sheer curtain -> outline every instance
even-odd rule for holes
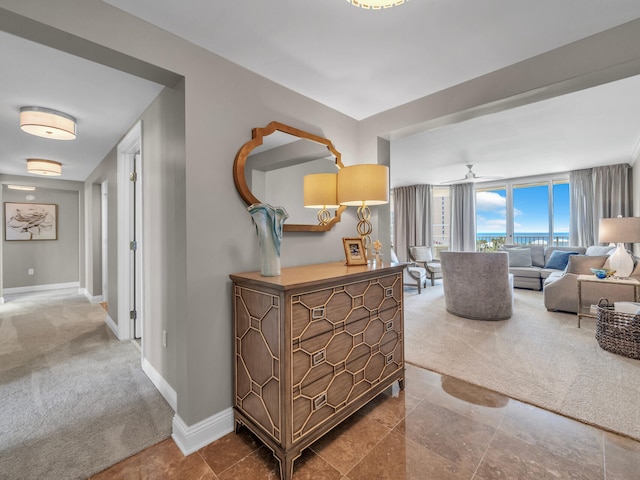
[[[476,197],[475,184],[469,182],[467,183],[457,184],[450,186],[451,210],[451,234],[450,251],[476,251]]]
[[[598,244],[599,218],[611,218],[620,215],[625,217],[632,215],[631,180],[631,167],[627,164],[618,164],[570,172],[570,198],[571,206],[570,229],[570,245],[587,246]]]
[[[430,245],[432,237],[431,206],[432,202],[432,185],[414,185],[413,186],[399,187],[393,189],[394,229],[394,249],[400,261],[408,261],[408,247],[414,245]]]

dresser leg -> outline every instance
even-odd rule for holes
[[[242,426],[242,423],[240,421],[236,420],[235,425],[235,433],[238,434]]]
[[[295,458],[293,455],[288,455],[284,454],[283,458],[276,456],[279,464],[280,474],[280,480],[292,480],[293,476],[293,466]]]

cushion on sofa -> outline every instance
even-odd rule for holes
[[[576,251],[572,251],[554,250],[543,268],[548,268],[560,270],[564,270],[568,263],[570,256],[580,254]]]
[[[579,275],[585,275],[592,274],[590,268],[602,268],[608,258],[608,255],[601,255],[597,256],[593,255],[574,255],[569,257],[566,273],[571,273]]]
[[[609,245],[605,246],[589,246],[586,251],[584,255],[593,256],[599,256],[608,255],[612,254],[616,247],[614,246]]]
[[[527,247],[531,249],[532,264],[533,266],[544,267],[545,263],[545,247],[542,245],[531,245]]]
[[[509,248],[507,250],[509,257],[509,267],[528,267],[532,266],[532,262],[531,251],[529,248]]]
[[[540,269],[537,267],[509,267],[509,273],[510,273],[517,277],[540,278]]]

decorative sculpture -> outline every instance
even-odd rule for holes
[[[289,216],[284,207],[274,207],[268,204],[262,203],[255,203],[246,208],[251,216],[257,232],[261,253],[261,276],[276,276],[280,275],[280,247],[282,239],[283,227],[284,222]]]

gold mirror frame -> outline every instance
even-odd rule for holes
[[[335,163],[338,168],[343,168],[344,166],[341,161],[341,154],[335,148],[330,140],[278,122],[273,121],[263,128],[256,127],[252,131],[252,139],[244,144],[239,150],[235,157],[233,169],[234,182],[237,190],[247,206],[262,202],[254,196],[247,183],[245,173],[245,168],[248,157],[253,149],[263,144],[263,138],[277,131],[283,132],[302,139],[306,139],[326,146],[329,151],[336,158]],[[340,221],[341,214],[346,208],[346,206],[341,206],[335,210],[335,215],[325,225],[315,224],[284,224],[284,231],[307,232],[317,232],[330,231],[334,224]],[[288,207],[284,205],[285,209]]]

